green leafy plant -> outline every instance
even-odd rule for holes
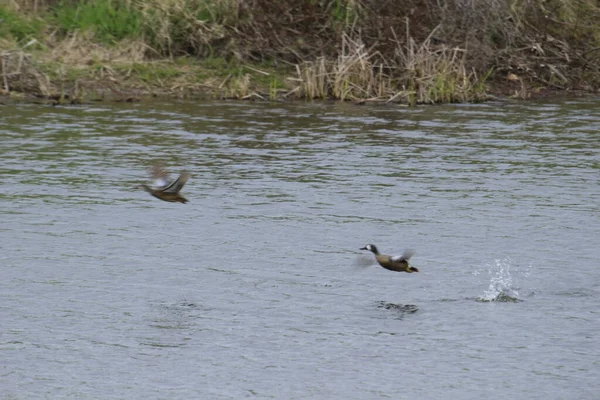
[[[40,38],[44,30],[45,26],[44,20],[36,16],[28,16],[14,11],[5,6],[0,6],[0,38],[14,39],[16,41],[22,44],[32,39]]]
[[[139,38],[142,33],[142,15],[136,8],[126,2],[114,0],[88,0],[75,3],[67,1],[62,2],[52,8],[53,19],[63,34],[76,31],[93,32],[98,41],[109,44],[113,44],[126,38]]]

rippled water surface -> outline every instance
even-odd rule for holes
[[[55,108],[37,105],[0,106],[1,234],[0,274],[0,399],[263,399],[474,399],[493,398],[538,399],[597,399],[600,388],[600,108],[596,99],[555,103],[517,103],[407,108],[337,104],[160,103]],[[191,201],[186,205],[160,201],[133,187],[149,181],[145,169],[160,158],[175,173],[186,167],[193,175],[181,193]],[[382,252],[396,254],[410,247],[418,251],[412,260],[420,273],[395,273],[376,266],[364,267],[366,254],[357,249],[373,242]]]

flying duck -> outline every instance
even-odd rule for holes
[[[372,252],[375,256],[376,260],[380,266],[391,271],[412,273],[413,272],[420,272],[417,268],[410,265],[409,262],[410,258],[415,254],[415,250],[405,250],[401,256],[393,256],[380,254],[376,246],[372,244],[369,244],[359,250],[367,250]]]
[[[169,202],[173,202],[188,203],[187,199],[179,194],[180,191],[188,180],[190,175],[187,171],[183,171],[175,181],[169,181],[169,176],[165,169],[163,168],[162,163],[158,163],[149,169],[149,172],[156,181],[156,187],[152,188],[144,184],[136,186],[137,189],[143,189],[158,199]]]

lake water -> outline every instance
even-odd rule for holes
[[[1,231],[0,276],[0,399],[487,399],[599,399],[600,387],[600,102],[596,98],[549,103],[497,103],[407,108],[342,104],[215,102],[187,102],[89,105],[63,108],[38,105],[0,105]],[[182,191],[189,204],[164,203],[133,187],[149,181],[146,170],[156,160],[163,160],[174,174],[186,167],[193,175]],[[417,250],[412,262],[420,273],[398,273],[363,264],[368,254],[358,248],[375,243],[383,253],[399,254],[408,248]]]

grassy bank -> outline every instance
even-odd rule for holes
[[[526,98],[546,91],[577,90],[596,91],[600,84],[600,7],[595,0],[405,0],[399,1],[353,0],[6,0],[7,5],[0,5],[0,73],[2,92],[14,94],[21,93],[64,101],[112,96],[125,101],[149,94],[274,99],[336,99],[354,101],[383,101],[409,104],[481,101],[490,93]]]

